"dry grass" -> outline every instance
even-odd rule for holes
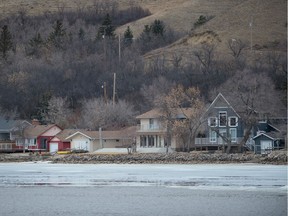
[[[205,42],[212,42],[217,44],[218,50],[221,54],[228,54],[227,41],[233,39],[240,39],[250,45],[251,31],[249,24],[253,18],[252,38],[253,44],[258,46],[258,54],[272,49],[278,51],[286,52],[287,28],[287,0],[137,0],[137,4],[152,11],[152,15],[132,23],[130,23],[117,29],[118,33],[123,33],[128,24],[136,37],[141,33],[145,24],[150,24],[156,19],[162,20],[174,29],[181,32],[186,33],[186,37],[167,47],[152,52],[145,56],[148,58],[165,53],[167,55],[177,52],[184,55],[189,55],[196,46]],[[0,0],[0,18],[22,9],[26,10],[28,14],[38,14],[47,11],[56,11],[65,8],[65,10],[75,10],[82,7],[91,7],[96,0],[32,0]],[[200,15],[213,16],[214,18],[204,25],[197,29],[191,35],[191,30],[194,23]],[[119,4],[120,8],[125,8],[131,4],[131,0],[116,0]],[[206,32],[215,32],[214,36],[208,33]],[[246,51],[249,53],[249,47]]]

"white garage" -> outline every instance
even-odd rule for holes
[[[58,150],[58,143],[50,143],[50,153],[57,152]]]
[[[272,150],[272,141],[270,140],[262,140],[260,141],[261,147],[261,154],[266,154],[271,152]]]
[[[89,149],[89,141],[87,140],[74,140],[73,143],[73,148],[79,150],[77,149],[85,150],[89,151],[90,147]]]

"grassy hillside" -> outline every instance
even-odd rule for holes
[[[193,8],[192,11],[196,10],[201,11],[203,15],[211,15],[215,17],[202,26],[196,29],[184,38],[166,48],[149,53],[146,57],[153,57],[164,53],[167,55],[177,53],[187,57],[192,54],[190,53],[204,42],[213,43],[217,45],[217,51],[221,56],[225,55],[229,56],[229,52],[227,44],[228,40],[239,39],[247,44],[245,51],[247,56],[257,58],[257,56],[262,55],[267,51],[286,52],[287,44],[287,2],[284,0],[267,0],[261,1],[257,0],[237,1],[229,1],[230,5],[228,6],[225,1],[217,1],[218,6],[222,6],[221,8],[215,6],[216,10],[211,9],[209,12],[207,4],[215,1],[207,1],[203,0],[198,6]],[[250,51],[252,38],[252,52]],[[252,28],[249,26],[252,21]],[[181,22],[185,22],[184,18]],[[193,20],[197,19],[195,16]],[[197,14],[199,16],[201,12]],[[175,25],[180,25],[179,23]]]
[[[219,52],[227,53],[227,41],[232,39],[240,39],[246,42],[250,47],[251,39],[251,31],[252,33],[252,44],[255,49],[264,51],[267,50],[286,51],[287,25],[287,0],[187,0],[140,0],[133,3],[141,6],[150,10],[152,15],[132,23],[127,24],[117,29],[118,33],[123,33],[128,24],[136,37],[141,33],[145,24],[150,24],[156,19],[162,20],[176,31],[187,33],[186,37],[169,47],[151,53],[146,56],[151,56],[160,54],[164,52],[167,53],[176,51],[185,54],[189,53],[194,46],[205,41],[217,43]],[[46,11],[73,10],[78,10],[82,8],[91,8],[95,7],[95,0],[84,0],[80,2],[76,0],[13,0],[9,1],[3,0],[0,3],[0,18],[8,15],[16,11],[23,10],[32,15],[42,13]],[[191,32],[193,25],[200,15],[215,17],[192,33]],[[119,7],[124,8],[132,4],[132,0],[118,0]],[[214,36],[203,32],[210,31],[215,32]],[[253,21],[252,30],[249,25]],[[106,2],[113,2],[112,0]]]

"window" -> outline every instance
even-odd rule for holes
[[[237,132],[236,128],[230,128],[230,132],[231,142],[234,142],[234,144],[237,140]]]
[[[216,127],[217,125],[217,118],[215,117],[210,117],[208,120],[208,125],[211,127]]]
[[[149,119],[149,129],[153,129],[154,123],[154,119]]]
[[[217,133],[214,131],[210,130],[209,134],[210,140],[210,142],[216,142],[217,138]]]
[[[24,140],[25,139],[17,139],[16,142],[16,146],[23,146]]]
[[[237,127],[238,125],[238,118],[236,117],[229,117],[229,126],[232,127]]]
[[[36,139],[28,139],[28,142],[29,146],[36,146]]]
[[[221,127],[225,127],[227,124],[227,112],[219,112],[219,126]]]

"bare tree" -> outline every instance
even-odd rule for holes
[[[171,140],[172,135],[178,138],[182,139],[183,143],[182,148],[189,152],[193,144],[198,131],[202,123],[202,119],[201,117],[204,111],[204,103],[201,97],[199,89],[193,87],[186,89],[182,86],[177,86],[170,91],[166,96],[158,100],[159,106],[163,114],[163,119],[167,124],[167,137]]]
[[[281,115],[286,112],[286,108],[281,101],[281,97],[278,91],[276,91],[273,83],[269,77],[265,74],[253,73],[253,71],[247,70],[239,71],[231,78],[220,87],[217,92],[221,92],[225,95],[227,99],[233,106],[238,112],[245,126],[244,136],[240,144],[241,149],[247,141],[250,135],[253,128],[259,119],[268,118]]]
[[[82,103],[82,119],[81,117],[82,122],[80,126],[95,130],[98,130],[100,127],[104,129],[109,129],[120,128],[126,126],[133,125],[136,113],[133,109],[133,106],[126,102],[121,100],[117,103],[113,105],[113,101],[109,101],[106,103],[103,99],[99,99],[93,98],[95,99],[85,100]]]
[[[150,106],[158,106],[157,105],[158,98],[160,98],[165,95],[170,91],[173,86],[174,85],[170,82],[164,77],[159,77],[155,79],[154,79],[151,85],[143,85],[140,91],[144,98]],[[156,101],[156,105],[155,103]],[[148,107],[150,108],[152,107]]]
[[[245,58],[243,54],[243,51],[246,47],[247,49],[247,42],[243,42],[242,40],[238,39],[231,39],[230,41],[229,39],[227,45],[230,51],[229,54],[233,57],[235,64],[236,69],[243,69],[245,65]]]
[[[206,75],[214,73],[213,72],[213,66],[215,63],[215,53],[216,45],[212,44],[204,43],[199,50],[193,52],[193,54],[197,59],[199,61],[202,72]]]
[[[54,96],[49,100],[48,105],[48,111],[46,117],[45,115],[45,120],[48,122],[54,123],[64,128],[68,126],[69,125],[68,121],[70,116],[71,116],[71,112],[68,107],[69,104],[67,98],[55,97]]]
[[[236,61],[236,59],[237,59],[243,54],[243,50],[247,47],[247,43],[246,43],[239,39],[231,39],[230,41],[229,39],[227,44],[230,51],[230,53]]]

